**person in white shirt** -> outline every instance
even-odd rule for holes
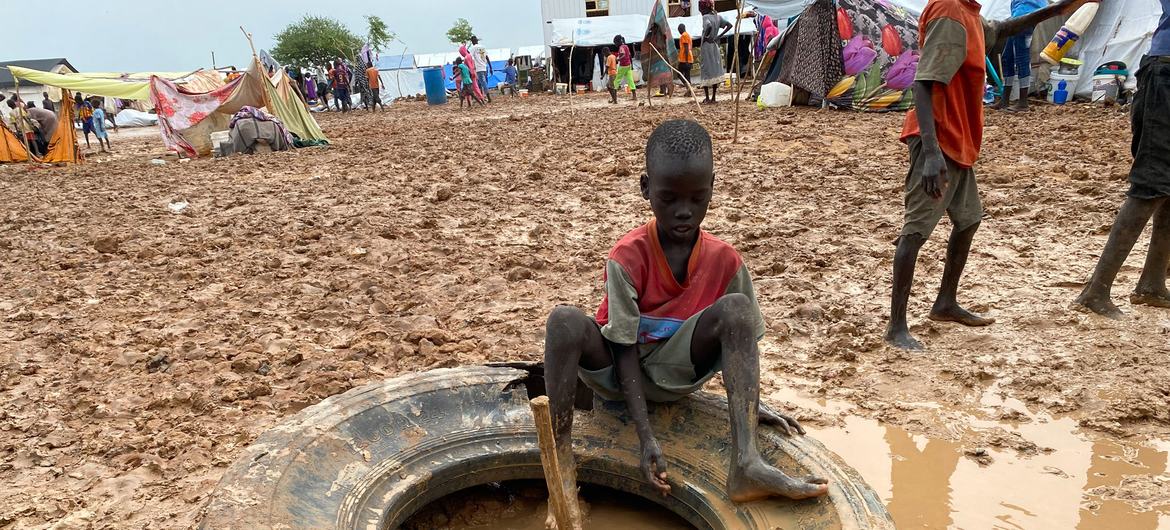
[[[491,102],[491,98],[487,78],[494,73],[485,47],[480,44],[478,37],[473,35],[470,40],[472,44],[470,51],[474,60],[476,71],[476,81],[479,85],[481,90],[486,96],[489,103]]]

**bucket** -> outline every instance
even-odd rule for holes
[[[525,98],[529,97],[529,90],[527,89],[521,89],[518,91],[521,98]]]
[[[559,95],[565,95],[568,91],[568,83],[555,83],[555,93]]]
[[[1118,75],[1110,74],[1093,75],[1093,88],[1090,101],[1094,102],[1115,103],[1120,92],[1124,78]]]
[[[590,86],[589,84],[576,84],[576,92],[579,93],[583,93],[589,90]]]
[[[1047,94],[1047,99],[1049,103],[1055,103],[1054,96],[1059,86],[1061,81],[1066,81],[1067,99],[1071,100],[1080,75],[1068,75],[1056,73],[1050,74],[1049,87]]]
[[[435,67],[423,69],[423,78],[428,105],[441,105],[447,103],[447,96],[444,72],[442,68]]]

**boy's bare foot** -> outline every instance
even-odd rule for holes
[[[971,327],[982,327],[990,325],[996,322],[994,318],[978,316],[955,304],[947,305],[940,305],[936,304],[932,309],[928,316],[929,319],[941,322],[954,322]]]
[[[1088,295],[1082,293],[1074,302],[1076,307],[1087,310],[1110,319],[1118,320],[1122,320],[1126,317],[1123,312],[1113,304],[1110,299]]]
[[[883,339],[892,346],[903,350],[914,351],[919,351],[924,349],[922,344],[910,335],[909,330],[895,331],[888,330]]]
[[[1136,291],[1130,295],[1130,300],[1131,304],[1139,305],[1143,305],[1162,308],[1170,308],[1170,292],[1164,289],[1159,292],[1155,291]]]
[[[791,478],[772,466],[758,460],[738,467],[733,467],[728,477],[727,490],[729,498],[734,502],[741,503],[773,497],[783,497],[796,500],[816,497],[824,495],[828,492],[828,479],[816,477],[809,477],[799,480]]]

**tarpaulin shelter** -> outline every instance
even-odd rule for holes
[[[916,70],[918,29],[918,18],[928,0],[837,0],[826,9],[824,0],[813,2],[782,0],[747,0],[763,13],[783,16],[799,3],[807,5],[785,35],[775,63],[764,77],[768,81],[778,80],[794,86],[798,95],[802,90],[806,99],[825,100],[836,106],[858,110],[904,110],[913,105],[909,88]],[[1120,0],[1101,3],[1096,18],[1068,55],[1084,61],[1073,93],[1087,97],[1092,91],[1094,71],[1102,64],[1114,61],[1124,62],[1131,71],[1126,86],[1132,89],[1136,81],[1133,75],[1142,56],[1149,50],[1161,11],[1158,0]],[[988,21],[1009,19],[1011,0],[983,0],[981,13]],[[1033,64],[1039,64],[1038,52],[1053,35],[1052,27],[1060,27],[1058,17],[1040,26],[1033,38]],[[824,83],[809,80],[837,78],[824,90]],[[839,49],[841,54],[826,57],[826,50]]]
[[[23,140],[5,126],[0,126],[0,163],[14,162],[75,163],[81,161],[81,155],[77,145],[76,132],[73,126],[73,105],[66,104],[61,106],[57,114],[58,124],[52,138],[49,139],[47,153],[41,157],[31,156],[26,147]],[[68,90],[62,90],[62,96],[67,100],[72,97]]]
[[[283,122],[288,129],[304,140],[326,140],[325,136],[282,70],[278,68],[273,78],[268,78],[258,60],[254,57],[251,65],[240,77],[210,92],[196,92],[188,90],[166,79],[155,77],[150,80],[152,101],[158,112],[160,129],[167,147],[193,157],[210,154],[213,148],[210,138],[212,132],[227,129],[231,117],[244,106],[263,107]]]

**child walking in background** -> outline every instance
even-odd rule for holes
[[[460,106],[462,109],[465,99],[469,110],[472,106],[472,98],[483,107],[484,101],[478,97],[474,90],[474,84],[470,68],[465,63],[462,58],[456,58],[454,62],[452,80],[456,81],[460,102]]]
[[[678,28],[679,36],[678,69],[687,86],[688,96],[693,95],[693,91],[691,87],[691,71],[693,67],[694,58],[693,53],[693,39],[687,31],[685,24],[679,24]]]
[[[616,57],[611,51],[609,47],[603,47],[603,57],[605,58],[606,72],[606,78],[605,85],[611,97],[611,104],[617,104],[617,79],[618,69]]]
[[[617,68],[614,86],[615,91],[619,87],[618,83],[623,82],[627,83],[632,95],[632,100],[637,101],[636,86],[632,65],[632,54],[624,39],[621,35],[614,36],[614,43],[617,48]]]
[[[76,118],[78,122],[82,127],[87,149],[90,148],[89,136],[93,131],[93,108],[89,101],[85,100],[79,92],[75,96],[75,104]]]
[[[99,143],[99,148],[100,152],[108,152],[112,150],[108,138],[108,132],[106,131],[105,122],[106,116],[99,99],[98,105],[93,105],[92,116],[92,125],[93,131]]]

